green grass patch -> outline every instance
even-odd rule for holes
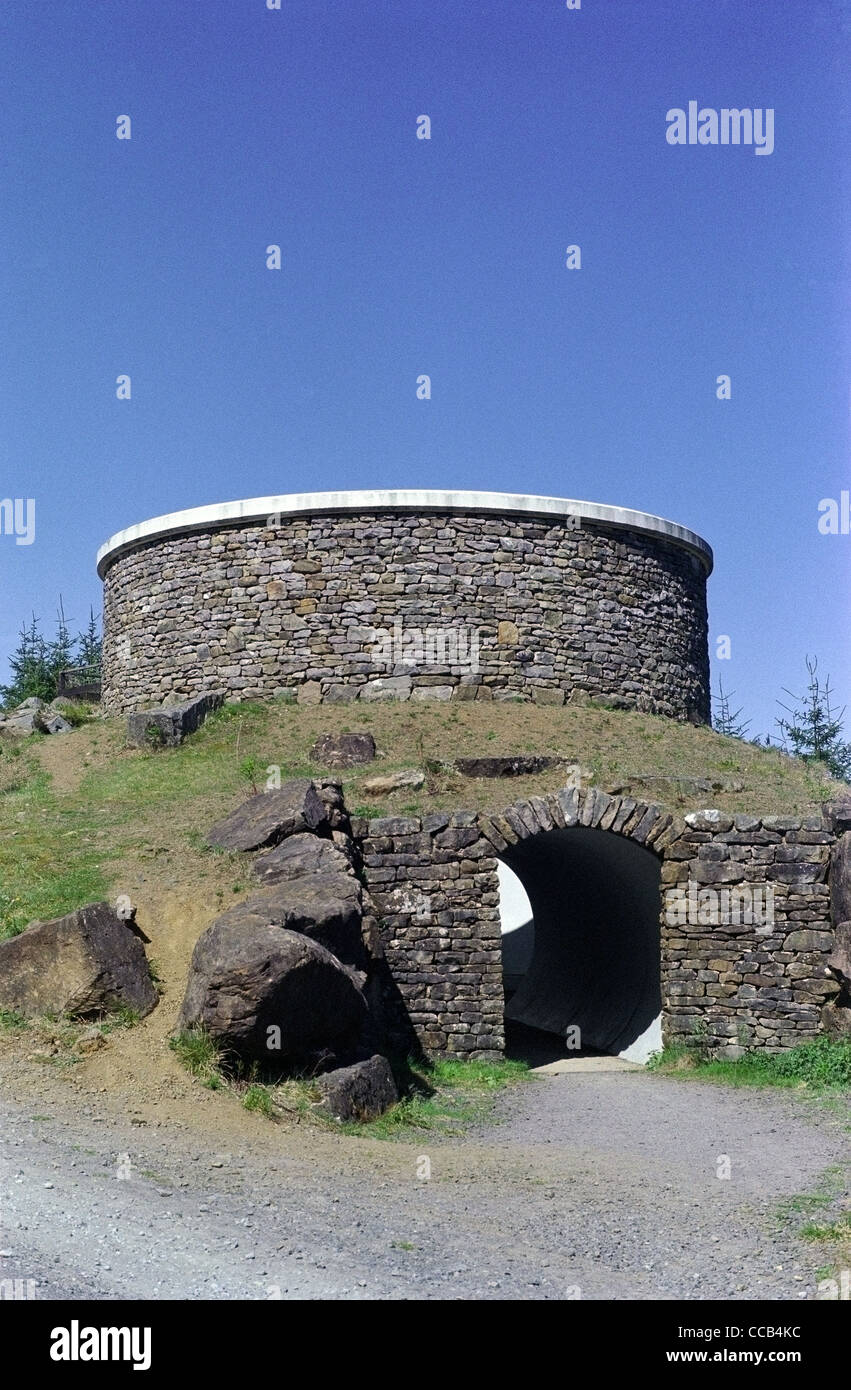
[[[224,1060],[223,1052],[214,1040],[204,1029],[194,1028],[175,1034],[169,1041],[169,1046],[183,1066],[208,1089],[216,1090],[223,1089],[227,1083],[222,1069]]]
[[[798,1238],[810,1242],[818,1242],[832,1247],[829,1253],[845,1268],[851,1258],[851,1211],[847,1210],[848,1179],[851,1172],[851,1163],[841,1163],[827,1168],[820,1174],[812,1191],[786,1198],[777,1205],[776,1216],[781,1225],[792,1228]],[[831,1277],[831,1268],[825,1268],[817,1278]],[[807,1218],[802,1225],[801,1218]]]
[[[648,1063],[649,1069],[659,1072],[722,1082],[737,1087],[751,1086],[764,1087],[803,1088],[814,1092],[851,1087],[851,1040],[834,1041],[825,1036],[782,1052],[772,1053],[759,1049],[750,1050],[738,1059],[715,1059],[705,1056],[701,1049],[680,1045],[668,1048],[655,1055]]]
[[[57,703],[57,710],[61,717],[75,728],[79,727],[92,721],[97,707],[83,701],[63,700]]]
[[[27,1021],[24,1016],[12,1010],[0,1009],[0,1029],[5,1029],[11,1031],[19,1031],[27,1027]]]
[[[272,1090],[267,1086],[257,1083],[253,1083],[248,1087],[243,1096],[242,1102],[245,1110],[259,1112],[271,1119],[275,1114],[275,1108]]]
[[[400,1101],[382,1116],[368,1123],[343,1125],[341,1129],[350,1134],[388,1140],[405,1140],[419,1133],[454,1134],[462,1133],[472,1125],[487,1120],[491,1115],[495,1098],[503,1089],[529,1078],[529,1069],[525,1063],[511,1060],[496,1062],[436,1059],[430,1063],[414,1061],[394,1066],[400,1090]]]

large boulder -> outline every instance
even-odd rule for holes
[[[175,747],[180,745],[186,736],[196,731],[211,712],[221,707],[225,700],[224,692],[208,692],[181,703],[157,709],[130,714],[127,719],[128,743],[138,747]]]
[[[376,756],[376,744],[372,734],[365,732],[351,732],[339,734],[324,733],[316,741],[311,750],[311,758],[326,767],[333,768],[344,768],[373,761]]]
[[[259,854],[252,863],[252,874],[264,884],[270,885],[283,881],[297,879],[309,874],[346,874],[352,865],[343,848],[332,840],[321,838],[311,833],[300,833],[287,838],[274,847]]]
[[[217,921],[231,924],[238,930],[250,931],[260,926],[271,925],[308,936],[330,951],[347,965],[358,968],[364,963],[361,933],[361,890],[357,879],[349,873],[307,874],[293,880],[285,880],[257,892],[229,909]]]
[[[825,821],[835,832],[840,834],[851,830],[851,796],[843,796],[842,798],[826,803],[823,808]]]
[[[851,1007],[844,1007],[835,999],[825,1004],[821,1011],[821,1023],[823,1031],[831,1038],[837,1041],[851,1040]]]
[[[319,1075],[315,1083],[322,1097],[319,1108],[341,1122],[363,1122],[376,1119],[398,1100],[398,1092],[390,1065],[384,1056],[377,1054],[366,1060]]]
[[[851,920],[846,920],[839,923],[835,929],[832,951],[825,963],[826,967],[839,983],[841,987],[841,998],[843,1002],[851,1002]]]
[[[309,779],[292,779],[279,789],[258,793],[240,805],[207,833],[207,841],[211,846],[232,850],[248,851],[274,845],[290,835],[317,829],[326,818],[325,808],[313,782]]]
[[[315,785],[318,795],[325,809],[325,817],[328,825],[332,831],[342,831],[346,834],[350,834],[350,822],[345,805],[342,784],[337,778],[317,778]]]
[[[202,1026],[225,1048],[244,1058],[274,1062],[296,1058],[321,1048],[353,1042],[367,1017],[367,1004],[354,976],[328,950],[310,937],[263,920],[247,921],[230,911],[215,921],[202,935],[194,949],[186,993],[178,1021],[179,1030]]]
[[[88,1016],[120,1008],[131,1008],[143,1016],[154,1008],[158,997],[150,975],[143,944],[106,902],[91,904],[56,920],[31,923],[22,933],[0,943],[0,1007],[32,1018],[47,1013]]]
[[[30,697],[24,701],[0,719],[0,730],[16,736],[27,736],[35,732],[44,730],[44,720],[45,702],[37,697]]]
[[[835,845],[831,854],[830,875],[831,918],[835,925],[851,920],[851,832],[845,831]]]

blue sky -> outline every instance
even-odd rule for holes
[[[169,510],[264,493],[384,486],[449,486],[560,495],[633,507],[672,518],[704,535],[717,554],[709,591],[714,689],[720,676],[757,731],[772,731],[781,686],[803,687],[805,655],[815,653],[851,712],[851,536],[819,534],[818,501],[849,488],[849,378],[847,84],[851,11],[845,0],[584,0],[576,12],[559,0],[283,0],[277,12],[260,0],[125,0],[120,4],[6,2],[0,12],[0,48],[4,70],[0,281],[4,326],[0,496],[36,499],[36,541],[26,547],[0,534],[0,681],[21,620],[34,608],[50,630],[59,592],[75,628],[101,603],[94,552],[117,529]],[[666,111],[699,106],[775,109],[775,148],[668,145]],[[282,271],[266,269],[265,246],[281,244]],[[730,635],[733,659],[714,661],[717,636]],[[565,269],[565,247],[581,245],[582,270]],[[116,377],[131,375],[132,400],[116,400]],[[418,374],[432,377],[432,400],[416,399]],[[730,374],[732,399],[716,400],[716,377]],[[116,117],[131,116],[132,140],[116,139]],[[418,115],[430,115],[431,140],[416,139]]]

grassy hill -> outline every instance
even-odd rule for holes
[[[342,774],[349,810],[365,815],[416,814],[432,809],[497,810],[518,798],[555,791],[567,778],[557,767],[533,777],[473,780],[460,775],[450,766],[458,757],[532,752],[558,755],[581,766],[584,783],[626,791],[676,812],[706,806],[755,814],[812,813],[845,786],[827,781],[820,771],[773,749],[762,749],[712,731],[633,712],[614,711],[596,705],[556,708],[513,703],[392,704],[303,706],[276,702],[227,705],[180,749],[146,752],[126,747],[124,720],[96,719],[60,736],[0,741],[0,936],[17,932],[33,919],[55,916],[91,900],[125,892],[158,914],[177,893],[190,903],[198,931],[230,899],[247,889],[241,857],[212,852],[202,842],[206,828],[252,791],[245,773],[246,760],[254,760],[262,788],[267,765],[279,765],[282,778],[328,772],[309,757],[314,740],[323,732],[361,729],[373,732],[380,755],[374,763]],[[424,787],[375,798],[363,791],[363,783],[376,773],[416,767],[427,773]]]

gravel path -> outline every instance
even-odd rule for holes
[[[193,1124],[169,1115],[167,1105],[121,1113],[109,1097],[61,1092],[25,1104],[0,1096],[0,1278],[36,1279],[38,1297],[141,1298],[449,1298],[813,1299],[824,1250],[800,1242],[776,1213],[781,1198],[813,1190],[826,1169],[849,1163],[848,1118],[794,1095],[728,1089],[638,1072],[550,1076],[505,1092],[498,1104],[498,1121],[459,1139],[424,1138],[412,1144],[353,1139],[301,1125],[279,1126],[245,1112],[229,1098],[204,1092]],[[730,1156],[730,1179],[716,1176],[718,1155]],[[131,1158],[130,1178],[117,1177],[122,1153]],[[431,1180],[417,1178],[422,1156],[431,1160]]]

